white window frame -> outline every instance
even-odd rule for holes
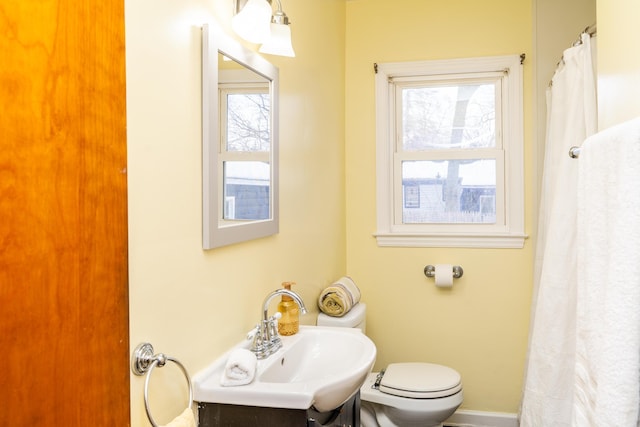
[[[523,248],[526,237],[524,230],[523,94],[522,68],[520,55],[377,64],[375,77],[376,97],[377,201],[377,231],[375,235],[379,246],[412,247],[469,247],[492,248]],[[496,106],[497,112],[502,111],[502,119],[496,118],[498,137],[501,141],[494,149],[502,151],[489,158],[496,158],[496,211],[500,210],[496,224],[448,224],[402,224],[402,175],[399,169],[402,163],[397,154],[396,143],[397,137],[395,103],[396,93],[394,80],[420,79],[429,80],[441,80],[479,77],[483,78],[488,75],[500,75],[501,104]],[[485,154],[467,149],[470,158],[482,158]],[[433,155],[430,159],[442,158],[442,151]]]

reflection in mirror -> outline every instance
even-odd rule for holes
[[[278,70],[262,58],[213,28],[205,25],[203,31],[203,248],[209,249],[278,233],[277,107]]]
[[[232,225],[229,221],[268,220],[271,212],[270,207],[271,167],[270,156],[271,146],[269,81],[263,77],[220,53],[218,63],[218,83],[220,138],[219,165],[222,171],[222,183],[223,193],[221,226]]]

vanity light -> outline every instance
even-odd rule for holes
[[[270,29],[270,38],[266,40],[259,50],[259,52],[268,54],[292,57],[295,57],[291,39],[291,31],[287,15],[282,10],[280,0],[278,0],[278,9],[274,14],[271,20]]]
[[[267,0],[249,0],[244,2],[244,8],[241,0],[236,0],[236,13],[232,19],[232,28],[239,36],[248,41],[254,43],[262,43],[270,36],[270,23],[272,11],[271,6]]]
[[[244,39],[253,43],[261,43],[262,45],[259,51],[267,54],[294,57],[295,55],[292,45],[291,38],[291,32],[287,15],[283,12],[280,0],[277,0],[277,9],[272,15],[271,0],[235,0],[236,14],[232,19],[232,27],[237,34]]]

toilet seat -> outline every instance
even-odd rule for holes
[[[450,396],[458,392],[462,389],[461,378],[460,374],[453,369],[446,366],[428,363],[395,363],[387,366],[379,382],[378,388],[381,392],[396,396],[417,399],[429,399],[440,398]]]
[[[434,413],[432,412],[446,412],[451,411],[451,413],[462,404],[463,398],[463,388],[461,387],[458,391],[444,397],[434,398],[411,398],[403,397],[380,391],[377,380],[378,372],[371,372],[360,390],[361,401],[370,403],[382,410],[393,408],[401,411]]]

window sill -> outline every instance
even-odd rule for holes
[[[522,233],[490,234],[428,234],[420,235],[416,234],[378,233],[373,235],[376,237],[378,246],[385,247],[453,247],[476,248],[503,248],[520,249],[524,247],[524,241],[528,236]]]

